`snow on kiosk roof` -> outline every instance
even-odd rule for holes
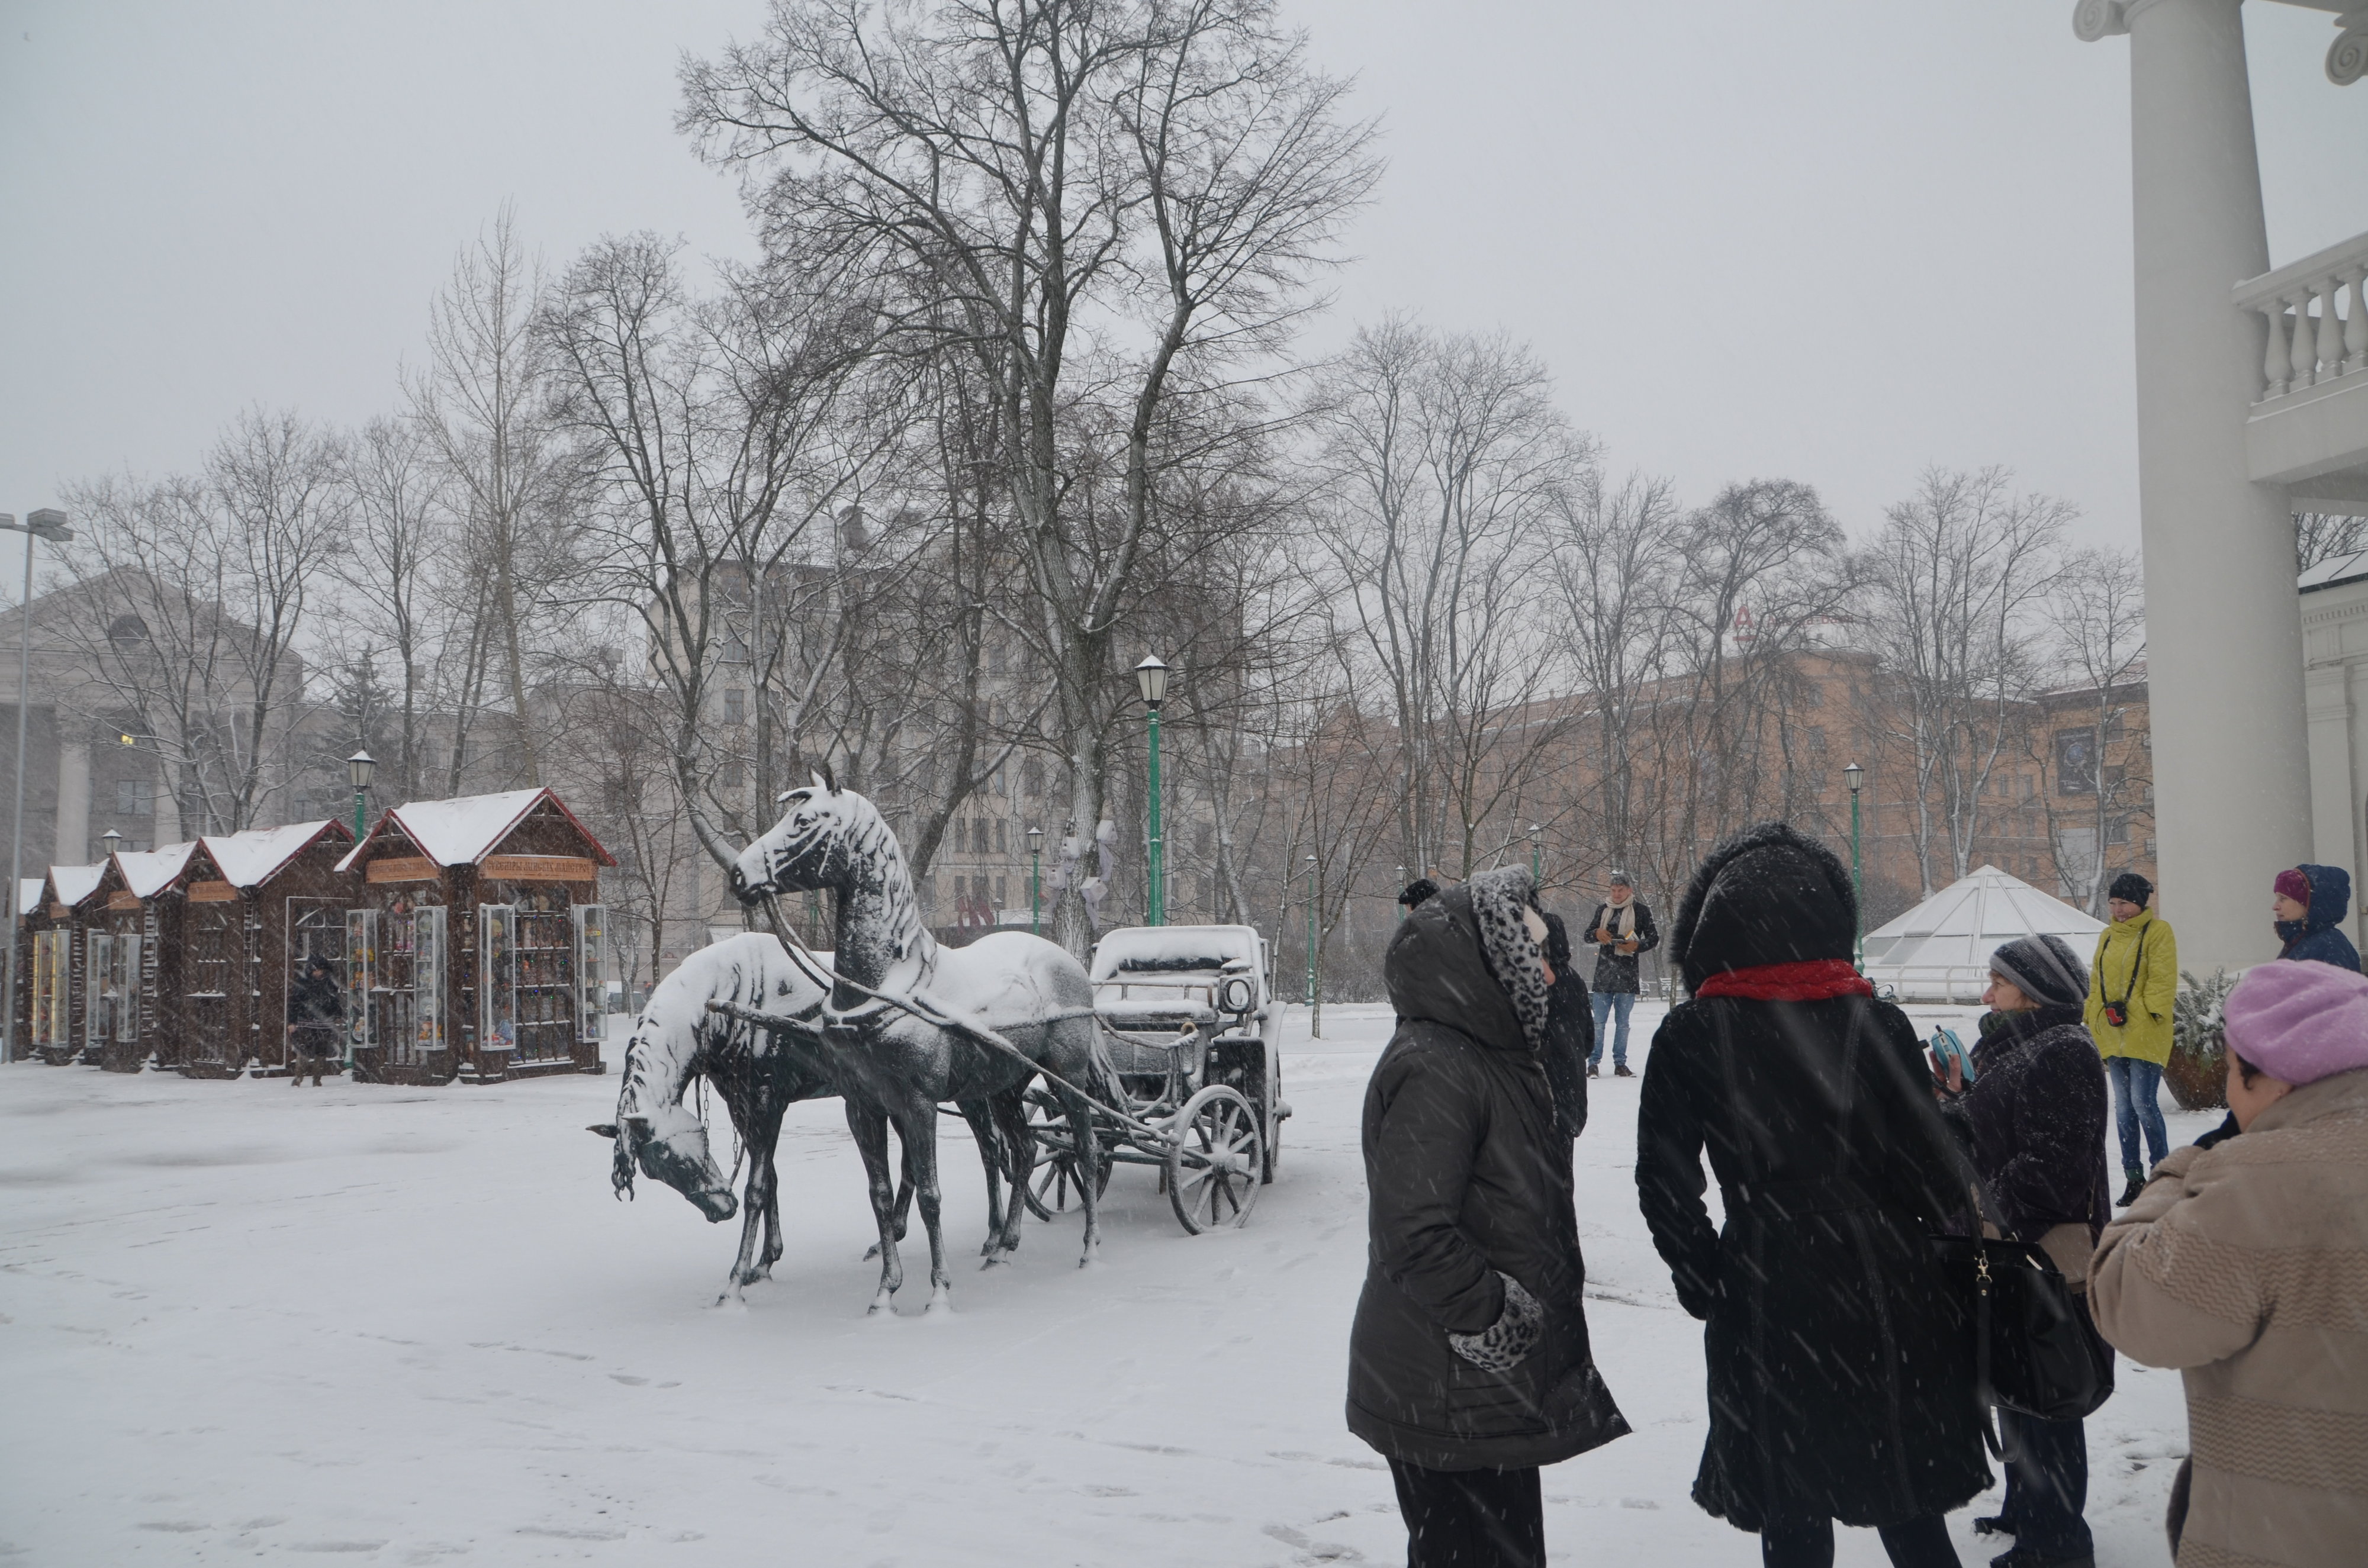
[[[80,903],[96,891],[106,868],[105,862],[85,866],[51,866],[46,883],[52,895],[51,902],[70,908]]]
[[[547,801],[552,812],[579,835],[598,865],[613,868],[617,862],[552,790],[545,787],[479,796],[405,803],[389,809],[339,867],[350,870],[370,858],[385,835],[399,835],[426,858],[440,868],[478,864],[491,856],[516,829]]]
[[[2066,939],[2085,962],[2103,923],[1995,867],[1987,864],[1864,937],[1866,976],[1879,986],[1890,985],[1902,1000],[1976,1000],[1987,982],[1989,955],[2001,944],[2033,935],[2055,935]]]
[[[326,819],[223,835],[207,835],[202,841],[206,853],[222,880],[238,888],[254,888],[268,881],[324,834],[350,839],[350,832],[339,819]]]
[[[186,868],[197,841],[191,840],[146,851],[119,851],[113,858],[120,872],[125,888],[136,900],[146,901],[171,885]]]

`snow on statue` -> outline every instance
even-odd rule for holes
[[[820,1017],[826,995],[769,934],[746,934],[696,951],[655,987],[627,1041],[616,1120],[589,1130],[614,1142],[611,1181],[620,1198],[632,1195],[636,1170],[679,1191],[715,1223],[744,1212],[743,1233],[727,1295],[764,1278],[782,1253],[774,1158],[784,1111],[793,1102],[840,1095],[838,1080],[821,1043]],[[683,1102],[695,1079],[706,1080],[725,1106],[748,1168],[745,1204],[735,1204],[728,1176],[714,1158],[704,1120]],[[960,1108],[977,1135],[987,1178],[990,1250],[1003,1233],[999,1176],[1007,1158],[985,1101],[973,1098]],[[911,1193],[910,1170],[894,1202],[894,1229],[901,1238]]]
[[[931,1250],[931,1312],[948,1304],[951,1280],[944,1265],[936,1146],[936,1109],[940,1102],[985,1097],[1009,1152],[1013,1188],[1025,1182],[1033,1152],[1022,1096],[1041,1069],[1076,1132],[1080,1169],[1090,1174],[1099,1165],[1087,1093],[1124,1104],[1093,1017],[1091,988],[1085,969],[1057,944],[1030,935],[997,931],[962,949],[941,949],[922,923],[902,848],[876,809],[863,797],[818,777],[812,787],[788,792],[782,820],[745,851],[732,869],[731,887],[746,903],[788,892],[827,891],[836,896],[837,983],[825,1014],[825,1042],[837,1070],[871,1182],[883,1267],[873,1311],[886,1307],[902,1282],[886,1162],[886,1129],[893,1123],[905,1152]],[[1099,1248],[1096,1184],[1082,1182],[1085,1233],[1081,1267]],[[988,1262],[1017,1248],[1023,1204],[1014,1201]],[[883,999],[893,996],[970,1028],[946,1028]]]

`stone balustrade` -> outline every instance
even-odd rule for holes
[[[2232,296],[2238,308],[2260,312],[2270,327],[2256,404],[2268,403],[2354,376],[2368,376],[2368,233],[2364,233],[2237,286]]]

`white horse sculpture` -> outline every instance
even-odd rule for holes
[[[616,1120],[589,1130],[613,1142],[612,1185],[620,1197],[631,1196],[636,1169],[681,1191],[713,1223],[744,1213],[743,1234],[726,1297],[764,1278],[782,1253],[775,1157],[782,1115],[791,1103],[841,1095],[840,1084],[819,1038],[825,995],[769,934],[750,933],[695,951],[655,987],[627,1041]],[[729,1177],[712,1154],[705,1122],[683,1101],[693,1081],[703,1077],[727,1109],[748,1165],[745,1203],[735,1204]],[[988,1107],[976,1100],[960,1108],[977,1133],[987,1175],[990,1251],[997,1246],[1005,1228],[1000,1177],[1007,1157]],[[909,1170],[894,1199],[894,1230],[901,1238],[912,1188]]]
[[[1092,1016],[1091,988],[1085,970],[1059,945],[1019,933],[994,933],[962,949],[941,949],[922,923],[901,847],[875,808],[863,796],[817,778],[813,787],[787,792],[782,820],[744,852],[730,873],[733,891],[746,902],[786,892],[827,890],[836,896],[837,976],[824,1030],[848,1093],[851,1127],[860,1113],[871,1125],[858,1129],[880,1228],[882,1274],[871,1311],[888,1306],[903,1280],[892,1224],[884,1131],[893,1122],[904,1146],[931,1250],[932,1312],[951,1301],[939,1221],[935,1108],[941,1101],[987,1098],[1010,1152],[1014,1189],[1025,1182],[1033,1153],[1022,1096],[1040,1068],[1064,1081],[1051,1084],[1076,1136],[1085,1224],[1081,1267],[1098,1252],[1097,1152],[1087,1093],[1124,1104]],[[995,1033],[1017,1048],[1018,1057],[872,998],[871,992],[910,999]],[[1023,1204],[1013,1201],[999,1253],[1016,1249]]]

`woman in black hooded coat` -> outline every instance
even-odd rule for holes
[[[1934,1265],[1925,1240],[1968,1210],[1970,1174],[1940,1119],[1917,1037],[1899,1009],[1876,1000],[1851,965],[1856,908],[1849,875],[1827,848],[1774,822],[1725,840],[1699,869],[1673,926],[1671,948],[1692,999],[1673,1009],[1656,1033],[1640,1096],[1636,1176],[1643,1211],[1685,1310],[1704,1323],[1711,1427],[1692,1495],[1706,1511],[1760,1535],[1767,1564],[1831,1562],[1831,1521],[1878,1528],[1895,1565],[1957,1563],[1941,1516],[1988,1487],[1965,1314]],[[1726,1224],[1713,1228],[1703,1203],[1705,1152],[1720,1184]]]

